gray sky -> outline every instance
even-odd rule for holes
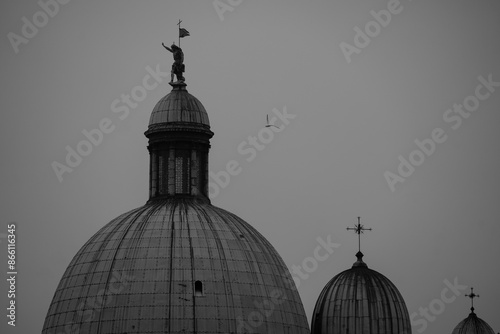
[[[3,119],[0,126],[2,233],[6,233],[6,222],[18,222],[18,333],[40,332],[49,305],[62,274],[76,252],[95,232],[118,215],[147,202],[149,160],[144,133],[154,104],[169,91],[168,78],[143,96],[139,94],[149,68],[169,72],[173,56],[160,46],[177,40],[177,20],[192,34],[180,42],[185,54],[187,89],[206,106],[214,133],[209,168],[214,174],[224,170],[232,159],[242,168],[211,202],[240,216],[262,233],[276,248],[287,264],[301,266],[305,258],[313,256],[318,236],[342,245],[300,283],[299,290],[309,321],[316,299],[324,285],[336,274],[352,266],[358,246],[356,235],[345,230],[361,215],[363,224],[374,229],[363,236],[362,249],[369,267],[386,275],[401,291],[411,315],[415,311],[413,333],[448,333],[469,313],[470,302],[464,295],[469,289],[457,289],[458,296],[446,289],[447,304],[441,296],[448,283],[471,286],[482,296],[474,302],[478,316],[500,332],[499,199],[500,86],[485,87],[477,77],[500,83],[500,3],[496,1],[407,0],[335,1],[220,1],[231,9],[218,13],[212,1],[70,1],[44,23],[37,1],[2,2],[0,16],[2,39],[0,101]],[[95,129],[103,119],[109,119],[114,127],[71,172],[63,173],[61,183],[51,165],[55,161],[65,165],[66,145],[76,150],[79,142],[86,139],[82,131]],[[248,136],[268,138],[262,131],[267,114],[284,110],[297,116],[286,123],[276,119],[281,128],[249,162],[251,155],[238,152],[251,147]],[[398,174],[399,156],[418,165],[391,189],[384,173]],[[133,93],[141,99],[128,114],[113,111],[112,106],[125,106],[121,96]],[[34,15],[41,27],[22,42],[24,19],[32,23]],[[380,26],[370,12],[389,9],[395,13]],[[362,46],[347,58],[340,45]],[[413,152],[419,149],[414,140],[427,143],[428,155]],[[368,44],[354,29],[365,31],[366,23],[371,30]],[[1,331],[15,332],[2,314]],[[465,104],[474,112],[453,111],[454,104]],[[7,305],[5,282],[1,284],[2,305]],[[431,307],[429,321],[418,310]],[[434,130],[439,143],[430,139]],[[0,239],[3,254],[6,239]]]

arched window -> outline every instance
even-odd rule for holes
[[[200,281],[195,281],[195,286],[194,284],[195,290],[195,296],[198,297],[203,296],[203,283]]]
[[[190,165],[190,150],[176,150],[175,155],[175,194],[190,194],[190,179],[191,175],[190,170],[191,166]]]

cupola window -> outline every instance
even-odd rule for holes
[[[189,188],[190,174],[190,159],[188,150],[177,150],[175,160],[175,194],[188,194],[190,190]]]

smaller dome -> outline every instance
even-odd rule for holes
[[[182,83],[183,84],[172,84],[173,88],[171,92],[165,96],[156,104],[150,117],[149,126],[150,128],[159,124],[170,123],[196,123],[194,124],[210,127],[208,115],[204,107],[200,101],[186,90],[186,84]]]
[[[468,317],[461,321],[455,328],[451,334],[496,334],[493,330],[486,322],[481,319],[475,314],[473,308]]]
[[[353,265],[351,269],[346,270],[337,275],[325,286],[318,299],[313,313],[311,334],[331,334],[344,333],[355,334],[368,333],[377,334],[381,333],[402,334],[411,333],[411,326],[408,312],[403,298],[398,290],[390,280],[380,273],[370,269],[362,259],[363,254],[359,251],[356,255],[358,259]]]

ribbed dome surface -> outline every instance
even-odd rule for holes
[[[197,98],[190,94],[189,94],[184,85],[176,85],[173,90],[159,101],[154,108],[150,117],[149,126],[164,123],[181,122],[194,123],[210,126],[208,115],[203,105]]]
[[[69,265],[60,282],[48,312],[42,333],[65,333],[66,328],[76,328],[81,333],[126,334],[139,333],[239,333],[252,331],[256,333],[309,333],[309,327],[299,295],[289,283],[294,281],[281,258],[269,242],[251,226],[233,214],[204,202],[199,202],[193,199],[173,199],[152,202],[122,215],[110,222],[94,235],[79,251]]]
[[[358,255],[358,260],[351,269],[344,271],[337,275],[325,286],[318,299],[313,313],[311,334],[367,334],[408,334],[412,332],[408,312],[403,298],[392,282],[383,275],[373,270],[369,269]]]
[[[493,330],[486,322],[479,318],[477,316],[474,312],[471,312],[467,318],[466,318],[457,325],[451,334],[495,334]]]

